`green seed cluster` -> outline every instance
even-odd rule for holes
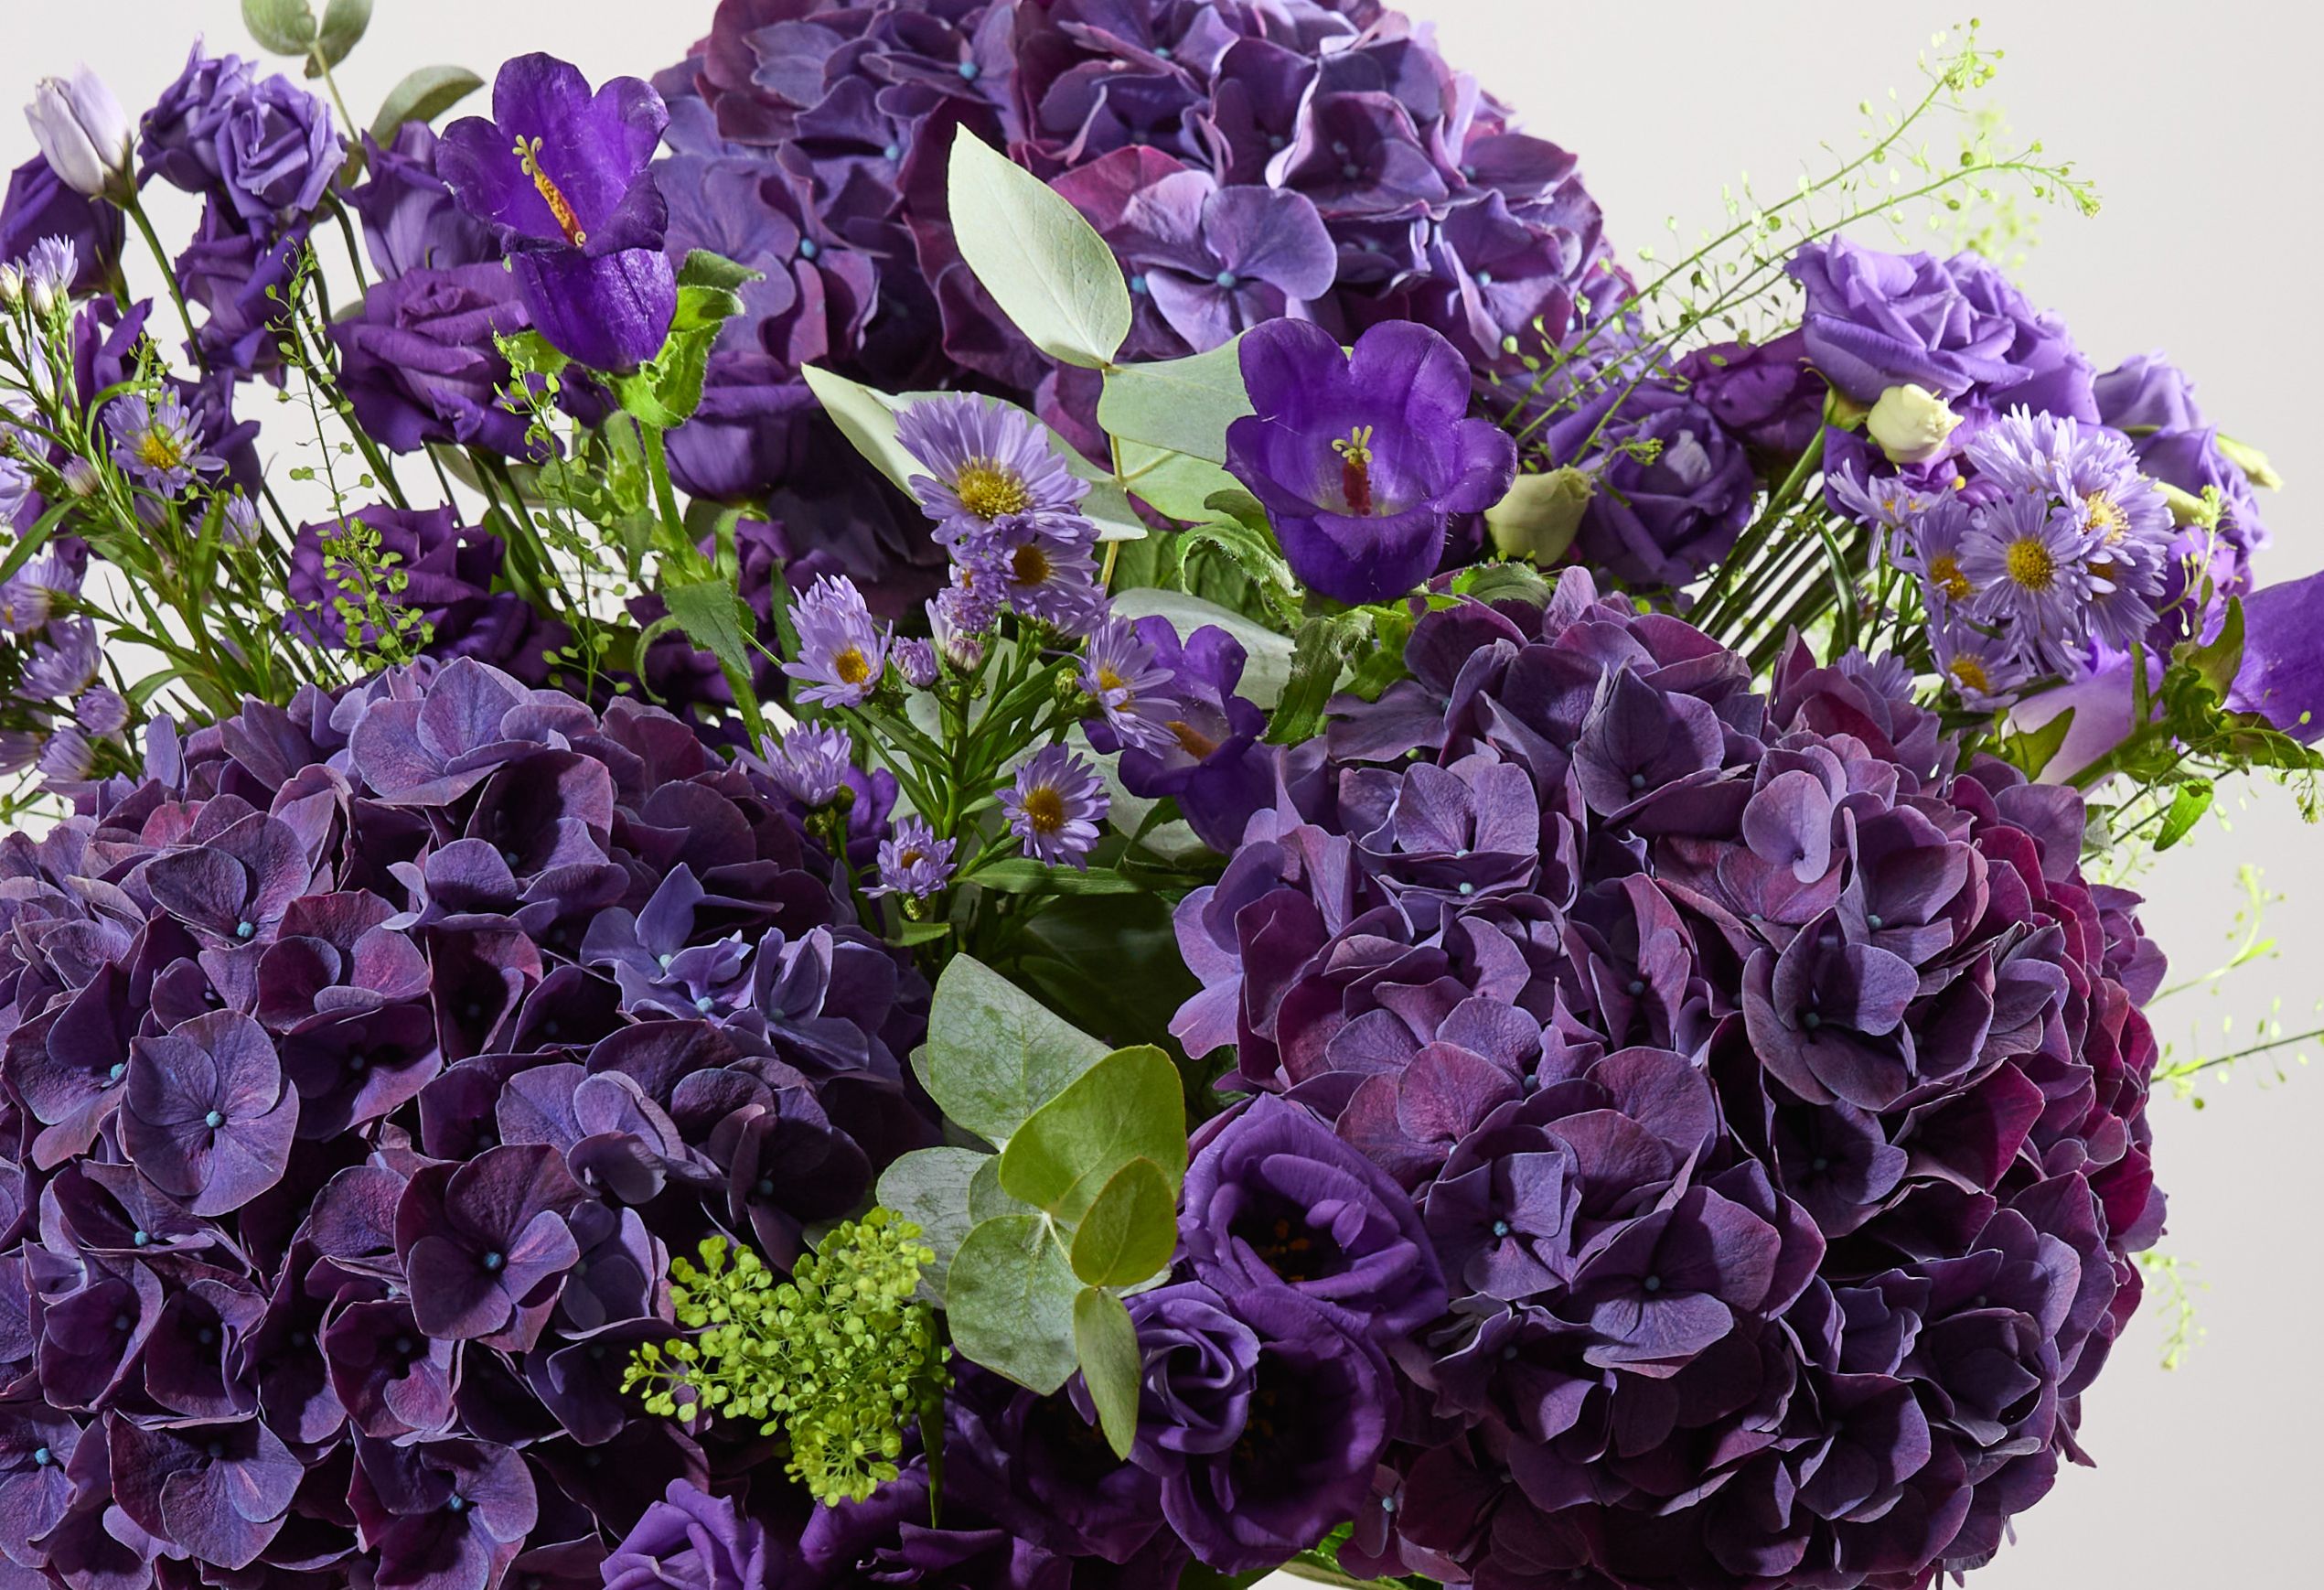
[[[754,1252],[712,1236],[700,1243],[701,1267],[678,1257],[671,1265],[673,1312],[692,1338],[639,1347],[625,1374],[625,1388],[644,1386],[647,1410],[694,1424],[720,1417],[757,1421],[760,1434],[781,1436],[788,1445],[787,1470],[825,1505],[864,1499],[896,1473],[905,1423],[935,1404],[947,1377],[932,1310],[912,1300],[923,1269],[936,1255],[919,1241],[920,1228],[878,1207],[859,1220],[840,1224],[783,1279]]]

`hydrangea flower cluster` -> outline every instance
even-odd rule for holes
[[[627,701],[594,710],[466,659],[391,671],[333,696],[313,690],[180,736],[155,722],[144,774],[92,782],[48,835],[0,840],[8,928],[0,972],[8,1132],[0,1355],[14,1387],[0,1466],[0,1550],[13,1566],[75,1585],[148,1583],[154,1572],[254,1577],[359,1573],[430,1590],[595,1583],[607,1542],[662,1518],[664,1490],[749,1463],[748,1436],[695,1438],[625,1401],[619,1377],[635,1346],[670,1335],[668,1254],[721,1236],[788,1266],[809,1230],[857,1208],[879,1166],[937,1135],[896,1058],[918,1041],[926,991],[907,964],[856,926],[836,868],[797,801],[759,765],[721,761],[684,723]],[[858,778],[857,820],[878,829],[893,791]]]
[[[1823,668],[1796,645],[1762,696],[1743,662],[1679,620],[1606,599],[1573,571],[1544,609],[1467,603],[1423,617],[1406,653],[1414,676],[1371,704],[1345,700],[1324,744],[1283,752],[1273,801],[1252,819],[1222,878],[1180,908],[1181,948],[1204,986],[1173,1026],[1192,1053],[1233,1049],[1232,1085],[1259,1094],[1189,1176],[1182,1253],[1206,1280],[1273,1281],[1388,1330],[1395,1381],[1376,1391],[1389,1438],[1339,1560],[1358,1570],[1494,1585],[1912,1586],[1983,1563],[2078,1447],[2078,1404],[2139,1294],[2131,1255],[2160,1231],[2145,1110],[2156,1046],[2140,1009],[2162,973],[2127,895],[2081,876],[2082,799],[1982,757],[1965,766],[1899,670],[1852,656]],[[1202,1431],[1149,1375],[1147,1417]],[[1229,1155],[1237,1130],[1308,1145]]]
[[[945,163],[953,128],[966,128],[1046,177],[1105,234],[1130,278],[1138,313],[1127,357],[1157,358],[1215,347],[1248,327],[1284,315],[1317,320],[1344,341],[1382,320],[1415,320],[1447,336],[1478,369],[1501,369],[1562,339],[1580,301],[1616,289],[1597,211],[1565,150],[1515,130],[1507,110],[1443,60],[1424,30],[1373,0],[1279,0],[1185,5],[1177,0],[843,4],[748,0],[724,5],[691,59],[657,79],[673,118],[658,179],[670,207],[670,249],[712,248],[764,272],[711,363],[705,418],[673,441],[673,462],[689,489],[735,500],[822,489],[798,368],[819,362],[890,392],[951,384],[963,372],[1029,403],[1077,444],[1097,446],[1094,381],[1055,367],[1011,328],[962,264],[943,205]],[[930,570],[886,521],[859,512],[852,572],[881,584]]]

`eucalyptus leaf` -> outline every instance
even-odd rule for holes
[[[1254,413],[1239,370],[1239,338],[1216,349],[1178,360],[1115,367],[1107,372],[1098,408],[1098,424],[1112,436],[1221,465],[1226,460],[1226,432],[1234,420]]]
[[[955,1348],[968,1359],[1042,1394],[1055,1393],[1070,1378],[1079,1361],[1075,1338],[1075,1305],[1084,1287],[1076,1278],[1046,1220],[1038,1215],[1012,1215],[982,1221],[971,1230],[957,1254],[948,1274],[947,1318]]]
[[[328,0],[312,51],[321,64],[310,62],[307,76],[319,76],[323,67],[335,67],[347,58],[367,31],[373,9],[373,0]]]
[[[909,491],[911,475],[926,472],[897,439],[897,413],[894,401],[873,389],[810,363],[800,371],[808,386],[845,437],[897,488]]]
[[[304,56],[316,38],[316,24],[307,0],[242,0],[241,12],[246,29],[261,47],[277,55]]]
[[[1157,448],[1140,442],[1125,440],[1121,444],[1122,473],[1119,479],[1128,491],[1170,518],[1186,522],[1207,518],[1206,501],[1237,482],[1220,465],[1194,456]]]
[[[1098,370],[1108,367],[1130,333],[1133,315],[1128,285],[1109,246],[1074,206],[1042,180],[962,128],[955,134],[949,162],[948,200],[956,242],[967,265],[1020,331],[1044,352],[1064,362]]]
[[[1178,1070],[1166,1053],[1149,1045],[1112,1052],[1034,1112],[1010,1139],[1001,1159],[1000,1178],[1004,1190],[1070,1224],[1078,1223],[1105,1187],[1123,1167],[1141,1157],[1152,1161],[1166,1176],[1173,1198],[1188,1163],[1183,1092]]]
[[[912,1151],[894,1161],[878,1178],[876,1201],[920,1227],[923,1241],[937,1254],[934,1262],[923,1269],[918,1292],[921,1299],[939,1307],[945,1305],[947,1280],[951,1262],[974,1223],[970,1209],[970,1187],[978,1170],[993,1157],[970,1149],[943,1146]]]
[[[930,1010],[927,1041],[914,1058],[922,1081],[947,1118],[996,1144],[1003,1144],[1033,1114],[1108,1056],[1104,1046],[1060,1019],[1016,986],[970,956],[959,955],[948,963],[939,979]]]
[[[1084,1380],[1099,1416],[1100,1426],[1118,1458],[1129,1457],[1138,1425],[1142,1365],[1134,1326],[1121,1299],[1093,1285],[1077,1294],[1073,1305],[1074,1340]]]
[[[1288,638],[1236,611],[1185,592],[1154,587],[1137,587],[1116,593],[1113,610],[1127,618],[1158,615],[1169,618],[1183,641],[1205,626],[1216,626],[1243,646],[1248,662],[1238,693],[1265,708],[1275,705],[1290,676],[1294,643]]]
[[[985,1155],[971,1181],[969,1188],[969,1209],[972,1225],[1009,1215],[1036,1215],[1040,1212],[1033,1207],[1009,1195],[1001,1186],[999,1176],[999,1155]]]
[[[1131,1286],[1149,1278],[1169,1266],[1176,1243],[1176,1194],[1168,1173],[1152,1160],[1141,1156],[1123,1166],[1105,1185],[1074,1230],[1069,1253],[1072,1269],[1080,1279],[1094,1286]]]
[[[439,65],[422,68],[410,72],[390,91],[373,122],[369,135],[383,147],[392,144],[399,129],[407,122],[430,122],[484,86],[482,78],[462,67]]]

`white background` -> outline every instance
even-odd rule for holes
[[[2266,505],[2277,544],[2262,575],[2287,579],[2324,564],[2314,517],[2323,498],[2316,172],[2324,135],[2315,70],[2324,32],[2315,8],[2254,0],[1987,0],[1985,36],[2008,52],[1997,91],[2016,124],[2098,182],[2106,206],[2094,220],[2057,214],[2021,274],[2035,302],[2062,310],[2099,363],[2159,346],[2196,374],[2211,418],[2268,450],[2291,484]],[[2315,1543],[2324,1422],[2323,1075],[2244,1069],[2198,1113],[2175,1100],[2157,1102],[2158,1166],[2173,1201],[2165,1249],[2195,1267],[2204,1338],[2180,1370],[2161,1370],[2158,1312],[2143,1313],[2087,1401],[2083,1439],[2102,1467],[2069,1473],[1976,1585],[1983,1590],[2286,1590],[2324,1584]],[[1661,242],[1666,215],[1692,229],[1717,217],[1719,186],[1742,171],[1778,192],[1822,141],[1851,138],[1857,102],[1914,86],[1913,58],[1952,16],[1927,5],[1691,0],[1413,0],[1415,12],[1438,23],[1449,56],[1523,112],[1529,128],[1577,150],[1618,242]],[[2212,994],[2187,994],[2155,1013],[2166,1040],[2222,1053],[2273,1009],[2305,1030],[2324,991],[2324,833],[2300,823],[2287,799],[2272,791],[2231,811],[2156,871],[2147,919],[2183,976],[2205,971],[2225,949],[2244,860],[2293,898],[2269,916],[2285,952]],[[574,59],[591,77],[651,70],[679,57],[708,22],[710,0],[380,0],[370,36],[340,77],[363,120],[405,70],[441,61],[490,71],[506,56],[542,48]],[[196,31],[220,48],[246,49],[235,0],[0,0],[0,107],[24,101],[36,76],[87,59],[135,113],[174,76]],[[20,120],[0,108],[0,163],[14,167],[33,147]],[[172,244],[192,222],[189,210],[156,205]]]

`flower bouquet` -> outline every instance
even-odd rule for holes
[[[1575,166],[1375,0],[723,0],[689,61],[596,85],[547,55],[474,74],[417,70],[359,134],[332,73],[363,36],[369,0],[245,0],[253,36],[322,89],[204,48],[135,121],[88,74],[42,84],[0,218],[0,754],[15,780],[0,877],[0,1585],[409,1589],[1215,1586],[1272,1572],[1513,1590],[1915,1590],[1986,1563],[2055,1481],[2163,1223],[2147,1113],[2161,959],[2122,879],[2194,828],[2223,777],[2313,780],[2324,667],[2316,586],[2255,586],[2265,459],[2212,427],[2158,355],[2102,371],[1997,266],[2017,195],[2094,207],[2082,180],[1976,113],[1995,59],[1971,33],[1858,150],[1668,263],[1615,253]],[[1971,247],[1890,252],[1849,236],[1927,211]],[[198,230],[172,254],[140,197],[163,183],[200,199]]]

